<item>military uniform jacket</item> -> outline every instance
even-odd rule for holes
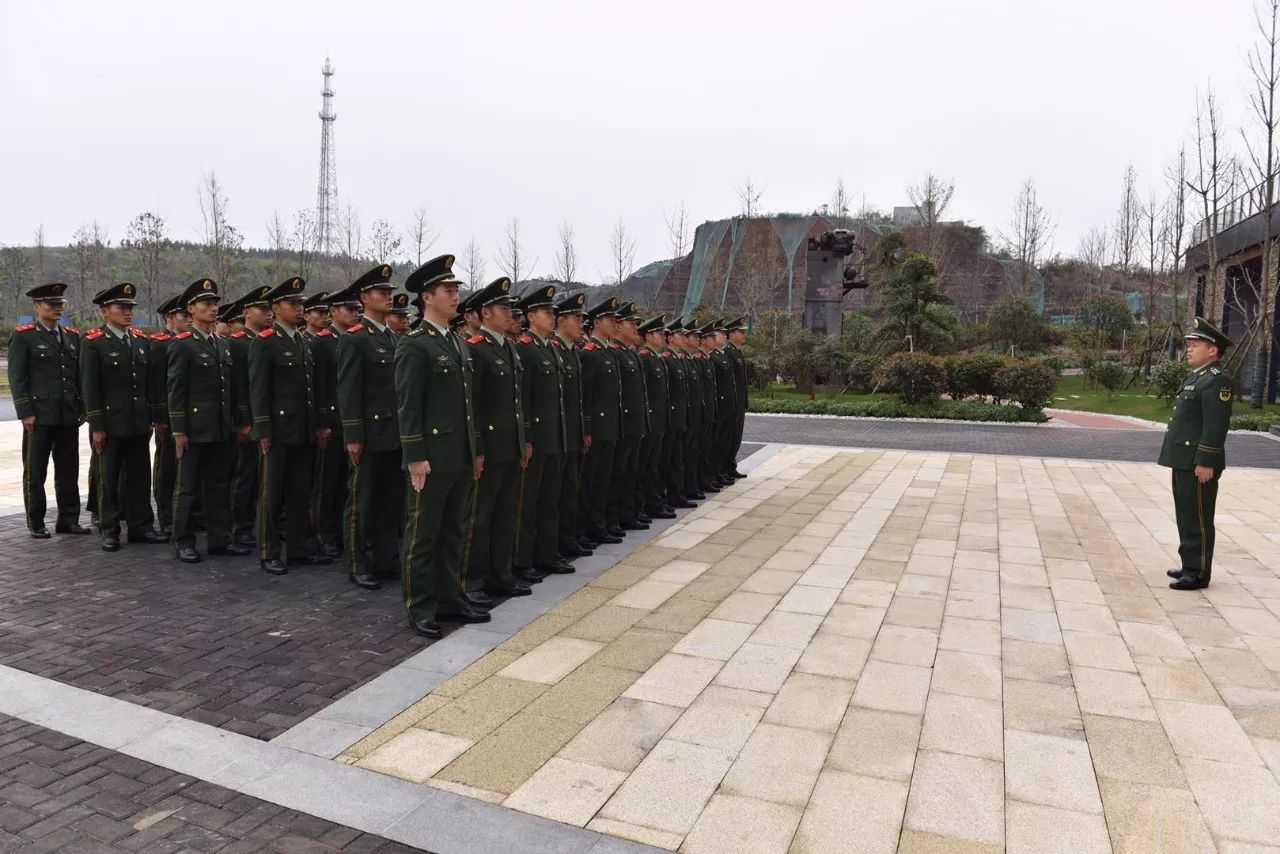
[[[1158,461],[1160,465],[1176,469],[1190,470],[1197,466],[1207,466],[1217,470],[1225,468],[1225,441],[1231,414],[1233,388],[1230,378],[1216,362],[1191,373],[1184,381],[1169,424]]]
[[[472,411],[472,358],[467,345],[453,332],[441,334],[431,322],[426,321],[398,341],[394,364],[401,446],[405,464],[428,461],[434,474],[472,470],[477,452],[477,444]]]
[[[243,390],[243,394],[233,402],[234,409],[233,420],[238,424],[246,423],[252,425],[253,421],[251,411],[249,389],[249,371],[248,367],[250,346],[253,339],[253,333],[240,330],[226,338],[232,358],[232,366],[233,386]]]
[[[63,426],[77,426],[83,411],[80,389],[80,335],[71,326],[50,332],[38,324],[26,324],[17,327],[10,341],[8,364],[10,387],[17,416],[21,419],[35,416],[38,425]]]
[[[167,330],[163,330],[148,336],[151,343],[150,361],[151,378],[149,382],[154,383],[156,388],[164,389],[167,396],[168,371],[168,359],[171,346],[177,335]],[[157,423],[169,423],[167,404],[165,410],[158,418]]]
[[[668,408],[668,390],[669,382],[667,366],[669,362],[647,345],[639,350],[638,356],[644,375],[648,413],[649,433],[666,433],[669,415]]]
[[[315,430],[315,402],[313,390],[313,362],[310,349],[300,331],[290,337],[278,323],[258,333],[249,346],[249,383],[254,440],[269,438],[276,442],[290,444],[311,443]]]
[[[337,363],[338,337],[331,328],[326,328],[317,333],[304,332],[311,353],[313,362],[313,378],[312,385],[315,402],[317,427],[331,429],[337,438],[341,435],[338,411],[338,394]]]
[[[151,363],[151,341],[137,329],[129,328],[123,340],[104,325],[83,335],[80,360],[82,396],[91,431],[122,436],[142,435],[150,432],[152,424],[166,419],[160,410],[167,410],[166,390],[155,385]]]
[[[486,457],[487,462],[508,462],[522,458],[525,442],[525,421],[522,385],[522,365],[513,345],[504,337],[495,337],[484,329],[467,339],[472,359],[472,387],[477,429],[477,453]]]
[[[737,413],[745,413],[748,404],[747,367],[745,356],[741,349],[731,342],[727,346],[725,352],[731,362]]]
[[[344,443],[362,442],[369,451],[391,451],[400,447],[394,367],[397,338],[389,329],[381,332],[368,321],[355,325],[339,336],[336,350],[337,364],[337,397]]]
[[[586,434],[592,436],[594,442],[615,442],[620,437],[621,385],[617,364],[608,347],[599,339],[588,337],[580,350],[582,369],[582,407]]]
[[[669,346],[662,351],[661,356],[667,368],[668,384],[668,427],[672,432],[685,429],[688,417],[688,380],[686,374],[687,362]]]
[[[223,442],[230,440],[233,428],[250,424],[246,412],[237,413],[236,405],[247,392],[247,388],[235,386],[231,342],[215,337],[203,338],[197,333],[183,332],[167,343],[168,359],[166,384],[168,391],[169,423],[174,435],[187,435],[192,443]]]
[[[703,391],[703,375],[698,362],[693,355],[685,354],[681,357],[684,361],[687,384],[687,428],[696,429],[702,425],[704,416],[704,410],[708,410]]]
[[[621,433],[625,436],[644,436],[648,429],[648,410],[645,381],[639,354],[632,348],[615,342],[609,346],[619,370],[621,385],[621,397],[622,413]]]
[[[526,438],[532,445],[535,453],[556,455],[568,450],[564,398],[564,383],[560,351],[531,333],[521,337],[516,348],[522,365],[522,388]]]
[[[717,394],[715,370],[713,363],[706,353],[700,350],[693,355],[694,366],[698,369],[701,381],[703,411],[702,422],[705,425],[716,420],[717,416]]]
[[[715,375],[717,420],[723,420],[728,418],[736,406],[737,398],[734,382],[732,364],[723,350],[713,350],[709,356]]]
[[[584,429],[582,375],[581,353],[568,341],[557,334],[552,336],[549,342],[558,355],[562,384],[564,425],[566,442],[565,447],[566,451],[580,451],[583,445]]]

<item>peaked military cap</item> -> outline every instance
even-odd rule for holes
[[[665,315],[661,314],[637,324],[637,331],[642,334],[647,334],[651,332],[665,331]]]
[[[629,302],[620,306],[616,312],[620,320],[629,321],[635,321],[639,319],[639,315],[637,314],[634,302]]]
[[[408,316],[409,312],[409,294],[402,292],[393,294],[391,313],[401,315]]]
[[[239,298],[235,304],[241,311],[249,307],[266,307],[270,305],[269,296],[272,290],[269,286],[263,285],[254,288]]]
[[[1184,339],[1197,339],[1206,341],[1218,347],[1221,353],[1235,343],[1220,330],[1198,315],[1193,321],[1192,329],[1185,334]]]
[[[157,307],[157,313],[162,316],[166,316],[173,313],[186,310],[186,304],[181,300],[185,292],[170,296]]]
[[[519,307],[513,305],[511,309],[512,317],[516,319],[521,319],[525,317],[525,311]]]
[[[229,302],[220,306],[218,316],[218,320],[224,323],[230,323],[243,316],[243,311],[238,300]]]
[[[328,292],[321,291],[306,298],[303,302],[303,307],[304,311],[311,311],[316,310],[325,311],[329,309],[332,304]]]
[[[327,300],[328,304],[331,308],[341,306],[347,306],[355,308],[360,308],[360,301],[359,296],[360,290],[356,282],[344,288],[328,295]]]
[[[516,307],[526,312],[541,308],[555,308],[555,286],[548,285],[534,288],[519,300]]]
[[[585,314],[585,294],[581,292],[576,292],[561,296],[559,300],[554,303],[554,309],[557,315],[578,314]]]
[[[217,284],[211,278],[201,278],[190,284],[179,297],[178,310],[185,310],[187,306],[202,300],[220,300]]]
[[[586,313],[587,317],[593,319],[610,316],[617,316],[619,312],[619,301],[617,297],[609,297],[590,309]]]
[[[279,284],[266,295],[267,302],[272,304],[278,301],[289,300],[303,301],[306,283],[303,278],[294,276]]]
[[[701,336],[702,334],[701,328],[696,325],[692,320],[689,321],[684,324],[684,330],[686,335]]]
[[[68,285],[64,283],[56,282],[58,283],[51,283],[31,288],[25,294],[34,301],[38,301],[54,303],[63,303],[67,301],[64,295]]]
[[[727,320],[724,318],[718,318],[711,323],[713,333],[714,332],[723,332],[727,331]]]
[[[747,331],[747,326],[745,320],[745,316],[739,316],[739,317],[730,322],[726,327],[726,331]]]
[[[449,322],[449,326],[451,329],[455,329],[465,323],[465,316],[463,312],[460,311],[452,317]]]
[[[714,322],[709,322],[703,326],[698,330],[698,334],[702,336],[706,336],[714,334],[716,326]]]
[[[430,260],[411,273],[406,279],[405,288],[412,293],[420,293],[428,289],[442,285],[460,285],[461,283],[453,274],[452,267],[455,259],[453,255],[446,254]]]
[[[666,325],[666,331],[671,334],[683,334],[685,330],[684,329],[683,319],[681,317],[677,317]]]
[[[510,279],[504,276],[497,279],[468,298],[468,310],[478,310],[483,307],[496,304],[505,305],[511,305],[515,303],[515,299],[511,294],[512,283]]]
[[[357,291],[366,291],[378,287],[391,287],[389,283],[392,275],[392,269],[390,265],[380,264],[359,277],[350,286]]]
[[[136,305],[137,288],[133,283],[124,282],[98,292],[91,301],[99,307],[115,303],[129,305]]]

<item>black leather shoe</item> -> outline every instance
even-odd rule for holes
[[[332,564],[332,558],[317,553],[303,558],[299,563],[309,566],[320,566]]]
[[[736,479],[744,479],[748,476],[735,468],[729,472],[730,476]]]
[[[545,565],[535,564],[534,569],[540,573],[545,575],[554,574],[571,574],[576,571],[574,567],[567,563],[561,560],[555,564]]]
[[[648,530],[650,526],[644,522],[638,521],[623,523],[622,528],[628,531],[633,531]]]
[[[149,530],[137,535],[129,535],[127,541],[132,544],[157,544],[168,543],[171,538],[167,535],[163,535],[159,532],[154,530]]]
[[[211,556],[219,555],[226,556],[246,556],[252,553],[252,548],[235,543],[229,543],[220,547],[211,547],[207,549],[207,553]]]
[[[519,580],[531,584],[540,583],[544,577],[542,574],[531,568],[525,567],[512,567],[512,575]]]
[[[161,536],[167,541],[172,539],[172,529],[163,525],[156,530],[156,533]]]
[[[428,618],[412,622],[412,626],[415,632],[421,636],[433,639],[439,639],[443,637],[443,633],[442,628],[435,619]]]
[[[355,585],[364,589],[370,590],[381,589],[381,584],[376,577],[367,573],[349,573],[349,580]]]
[[[705,498],[705,494],[711,494],[718,493],[721,491],[718,487],[713,484],[708,485],[703,485],[702,489]]]
[[[495,602],[492,598],[482,591],[465,591],[463,595],[464,600],[472,607],[478,610],[482,609],[487,610],[495,606]]]
[[[97,513],[90,513],[91,526],[96,529],[99,524],[99,517]]]
[[[619,525],[615,525],[607,528],[607,532],[614,537],[625,537],[625,531],[623,527]]]
[[[54,531],[59,534],[87,535],[91,533],[91,529],[80,525],[76,522],[68,526],[57,526]]]
[[[194,547],[190,546],[179,546],[176,550],[177,559],[185,563],[193,564],[201,562],[201,557]]]
[[[696,507],[696,504],[684,498],[679,498],[672,502],[672,509],[687,509]]]
[[[492,616],[487,612],[475,609],[468,606],[457,612],[439,615],[440,619],[467,624],[490,622]]]
[[[663,508],[659,510],[650,511],[649,515],[654,518],[663,519],[671,519],[676,517],[676,515],[673,508]]]
[[[319,552],[321,556],[333,559],[338,557],[341,553],[339,549],[332,543],[321,544]]]
[[[50,539],[51,535],[45,527],[31,530],[30,534],[33,539]]]
[[[1170,583],[1169,588],[1182,591],[1207,588],[1209,584],[1208,580],[1203,579],[1197,576],[1183,575],[1182,577]]]
[[[689,497],[693,500],[700,501],[705,500],[707,496],[704,492],[700,491],[696,491]]]
[[[598,534],[593,535],[593,539],[597,540],[600,544],[617,544],[623,542],[622,532],[620,531],[616,535],[611,532]]]
[[[491,596],[518,597],[531,595],[532,591],[530,586],[524,582],[516,580],[513,584],[507,587],[502,587],[498,586],[486,588],[485,593]]]
[[[261,568],[267,573],[275,575],[282,575],[287,573],[288,569],[284,562],[278,559],[264,560],[260,562]]]
[[[646,512],[641,512],[636,515],[635,521],[641,524],[648,525],[653,521],[652,517]]]
[[[108,535],[104,535],[101,539],[101,547],[103,551],[112,552],[119,551],[121,547],[118,536]]]
[[[1180,568],[1174,568],[1167,570],[1166,575],[1171,578],[1176,579],[1181,578],[1183,574],[1183,570]]]
[[[584,548],[578,543],[565,543],[558,548],[561,555],[569,558],[587,556],[591,554],[591,550]]]
[[[257,545],[257,540],[252,534],[243,533],[235,535],[234,540],[235,544],[246,547],[251,549]]]
[[[582,536],[578,538],[578,543],[583,550],[591,553],[600,546],[601,542],[593,537]]]

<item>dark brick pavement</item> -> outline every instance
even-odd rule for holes
[[[0,852],[125,852],[149,854],[176,852],[269,852],[318,854],[335,851],[386,854],[419,850],[210,784],[16,719],[0,716]]]

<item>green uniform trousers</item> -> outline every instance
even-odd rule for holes
[[[78,455],[79,425],[41,425],[37,423],[29,433],[24,430],[23,437],[24,479],[24,501],[29,529],[33,531],[45,528],[46,502],[45,485],[49,460],[52,455],[54,469],[55,496],[58,510],[55,528],[66,528],[79,523],[80,499],[78,488]]]
[[[345,548],[350,575],[366,573],[382,577],[396,577],[399,573],[399,537],[403,520],[402,455],[400,450],[370,451],[366,449],[362,453],[359,466],[350,466],[344,532]],[[371,563],[366,556],[366,544],[372,559]]]
[[[513,580],[511,568],[515,552],[515,538],[520,509],[521,468],[518,460],[493,463],[486,460],[482,476],[476,484],[474,499],[474,511],[471,518],[465,555],[464,587],[469,592],[511,587]]]
[[[520,523],[517,527],[517,541],[515,565],[523,568],[554,565],[559,559],[559,501],[563,463],[561,454],[542,454],[535,450],[523,474],[521,493]]]
[[[152,471],[152,483],[156,509],[156,517],[161,529],[167,531],[173,528],[174,499],[177,477],[177,467],[175,455],[175,440],[171,433],[167,433],[162,441],[156,442]]]
[[[604,536],[607,530],[606,506],[608,502],[613,471],[613,461],[616,442],[594,441],[584,459],[581,475],[581,490],[578,535],[589,537]]]
[[[210,442],[190,442],[181,460],[177,460],[177,480],[172,510],[174,546],[195,546],[198,517],[202,515],[207,532],[207,547],[220,548],[227,545],[229,537],[229,475],[226,463],[226,443],[222,441]]]
[[[249,440],[241,441],[234,439],[232,441],[234,459],[230,484],[230,516],[233,534],[239,540],[250,540],[254,537],[255,522],[258,512],[259,461],[260,455],[258,442]]]
[[[349,473],[348,454],[336,433],[323,451],[315,449],[315,470],[313,478],[312,514],[318,539],[321,543],[334,546],[345,542],[343,534],[349,521],[345,519]],[[387,480],[382,484],[394,493],[396,503],[402,501],[403,497],[399,488],[400,470],[400,459],[398,450],[395,454],[396,459],[394,486],[387,486]],[[392,542],[397,543],[403,520],[398,514],[392,523],[397,527]],[[398,576],[398,555],[388,566]]]
[[[282,520],[287,522],[287,537],[286,550],[287,560],[300,560],[316,553],[308,505],[314,446],[309,443],[287,443],[275,441],[261,460],[258,508],[258,543],[260,560],[280,559],[281,554],[280,527]]]
[[[1179,552],[1183,574],[1195,576],[1207,582],[1211,577],[1212,561],[1216,536],[1214,521],[1217,494],[1221,471],[1215,471],[1212,479],[1207,483],[1201,484],[1192,470],[1172,469],[1172,484],[1176,519],[1180,542]]]
[[[584,455],[581,451],[574,450],[563,454],[559,457],[562,467],[558,480],[560,485],[558,508],[559,545],[562,551],[571,551],[578,542],[579,530],[579,503],[582,487],[582,470]]]
[[[411,622],[460,612],[467,604],[463,598],[460,574],[465,543],[467,514],[471,507],[470,497],[473,478],[470,471],[430,473],[421,492],[415,492],[407,475],[405,479],[406,503],[409,510],[405,533],[405,551],[402,580],[405,605]]]
[[[149,438],[146,434],[125,436],[108,436],[99,462],[98,497],[99,531],[104,535],[120,536],[122,522],[127,523],[130,537],[140,536],[150,529],[155,519],[151,508]]]

